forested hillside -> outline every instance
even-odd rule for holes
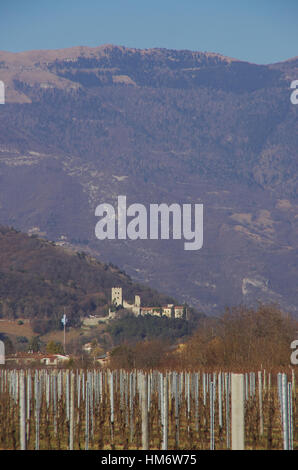
[[[0,317],[13,318],[48,319],[52,328],[57,328],[60,324],[61,316],[64,309],[69,319],[69,327],[78,325],[81,317],[91,314],[106,315],[111,299],[111,286],[122,286],[125,299],[132,301],[136,293],[140,294],[143,305],[163,305],[172,301],[170,297],[161,294],[147,287],[135,283],[123,272],[113,265],[103,263],[87,255],[83,252],[77,252],[71,249],[57,246],[52,242],[33,236],[29,236],[13,229],[1,226],[0,231]]]

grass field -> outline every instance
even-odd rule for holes
[[[37,336],[37,333],[34,333],[30,324],[29,320],[20,318],[16,320],[0,319],[0,332],[6,334],[10,336],[23,336],[28,338],[29,339],[33,337],[33,336]],[[21,321],[23,322],[22,326],[17,323]]]
[[[34,332],[30,324],[29,320],[19,318],[15,320],[0,319],[0,333],[6,334],[13,342],[15,344],[17,337],[25,337],[29,341],[34,337],[38,336],[42,342],[46,344],[51,341],[58,342],[63,344],[64,339],[64,335],[63,330],[57,330],[51,331],[43,335]],[[97,331],[95,332],[100,333],[104,327],[104,325],[97,325],[95,326],[85,326],[82,328],[67,328],[66,343],[68,343],[76,339],[80,336],[88,336],[92,332]],[[24,324],[18,324],[21,320]]]

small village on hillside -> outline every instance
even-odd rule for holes
[[[180,305],[169,304],[162,306],[141,306],[141,295],[135,295],[133,304],[125,300],[122,287],[111,287],[111,301],[107,316],[91,315],[81,318],[81,324],[83,329],[93,328],[101,324],[107,323],[120,318],[123,313],[127,314],[131,314],[135,317],[140,317],[151,316],[159,318],[178,319],[187,319],[188,314],[186,305],[178,306]],[[66,354],[65,333],[64,334],[64,345],[60,351],[51,350],[47,352],[42,352],[31,347],[26,351],[17,351],[6,356],[6,365],[15,366],[32,366],[61,367],[65,366],[74,358],[72,354]],[[81,350],[82,355],[92,356],[93,362],[101,366],[109,366],[110,351],[101,354],[96,354],[98,344],[93,344],[93,342],[88,342],[82,345]],[[63,315],[62,322],[65,320]]]

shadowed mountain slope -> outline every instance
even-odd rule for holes
[[[211,314],[228,305],[240,303],[252,304],[259,300],[279,303],[282,308],[297,312],[297,189],[298,107],[290,103],[291,81],[297,78],[297,58],[282,63],[263,66],[239,61],[211,53],[157,49],[141,50],[108,45],[96,48],[80,47],[55,51],[33,51],[14,54],[0,51],[0,79],[6,83],[6,104],[0,107],[0,222],[27,231],[44,234],[49,238],[80,246],[106,262],[110,261],[120,266],[135,280],[146,283]],[[204,203],[204,247],[196,252],[184,252],[183,241],[118,240],[99,242],[95,237],[94,230],[97,219],[94,215],[95,207],[104,201],[115,205],[119,194],[127,195],[128,203]]]

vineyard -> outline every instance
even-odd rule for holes
[[[40,369],[10,370],[2,368],[0,372],[0,449],[108,449],[122,450],[133,449],[172,449],[179,450],[228,449],[233,448],[233,413],[243,405],[243,431],[245,449],[298,449],[297,414],[297,402],[294,370],[287,374],[262,371],[237,374],[243,384],[240,398],[233,395],[233,374],[229,372],[167,371],[85,370]]]

